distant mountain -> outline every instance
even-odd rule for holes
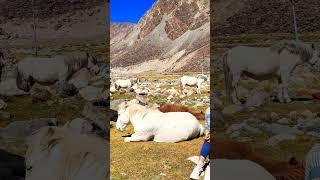
[[[293,28],[292,7],[289,0],[213,0],[212,3],[214,3],[212,11],[213,15],[213,27],[212,35],[228,35],[251,34],[280,33],[293,33]],[[295,0],[295,6],[299,31],[300,33],[319,32],[320,28],[320,0]]]
[[[136,72],[136,73],[148,71],[166,72],[189,71],[200,71],[202,66],[205,70],[209,70],[209,53],[210,49],[209,45],[210,37],[210,23],[209,0],[200,0],[196,1],[184,0],[158,0],[147,13],[143,16],[135,27],[120,41],[111,45],[111,64],[113,71],[117,71]]]
[[[121,23],[111,22],[110,27],[110,43],[111,45],[120,41],[132,30],[135,25],[136,24],[130,23]]]

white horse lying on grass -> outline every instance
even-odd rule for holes
[[[189,76],[185,76],[181,77],[180,82],[180,86],[181,90],[184,90],[186,86],[190,86],[192,87],[196,86],[197,88],[197,94],[200,94],[201,92],[201,86],[203,82],[207,81],[208,78],[205,75],[201,74],[196,77]]]
[[[269,48],[261,48],[241,46],[233,48],[226,52],[223,56],[223,67],[225,76],[226,92],[228,101],[233,103],[240,104],[237,93],[238,83],[242,74],[257,80],[267,80],[276,77],[279,83],[278,90],[278,98],[280,102],[292,102],[288,94],[288,84],[291,73],[297,65],[307,63],[314,66],[319,60],[319,56],[320,54],[319,49],[312,45],[305,44],[301,42],[287,41],[283,41]]]
[[[204,134],[204,128],[195,117],[191,114],[187,112],[175,112],[163,113],[158,110],[150,109],[138,104],[124,102],[119,105],[118,110],[118,118],[116,124],[116,128],[121,131],[123,131],[127,125],[131,122],[134,128],[135,132],[131,137],[127,137],[123,140],[126,142],[135,141],[147,141],[152,140],[156,142],[179,142],[187,140],[201,136]]]

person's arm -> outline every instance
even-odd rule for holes
[[[205,123],[206,135],[210,134],[210,109],[209,107],[206,111],[205,116]]]

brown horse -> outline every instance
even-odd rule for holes
[[[290,161],[279,161],[268,159],[254,152],[253,148],[248,144],[234,141],[230,141],[226,140],[227,141],[213,141],[213,151],[211,151],[210,157],[214,159],[247,159],[259,164],[272,174],[277,180],[304,180],[304,167],[303,163],[299,162],[293,157],[288,160]]]
[[[203,120],[205,119],[205,115],[204,112],[200,111],[202,112],[196,112],[192,111],[187,107],[182,105],[174,104],[162,104],[161,106],[160,104],[159,110],[162,112],[188,112],[195,116],[198,120]]]

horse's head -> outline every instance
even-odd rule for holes
[[[311,45],[313,52],[312,58],[309,60],[309,63],[312,65],[314,65],[320,62],[319,59],[320,61],[320,54],[319,47],[314,44]]]
[[[203,80],[204,82],[208,80],[208,77],[206,75],[202,74],[201,74],[197,76],[197,78]]]
[[[129,122],[129,115],[127,107],[128,107],[128,103],[126,102],[121,103],[118,107],[118,116],[116,124],[116,128],[121,131],[123,131],[126,127]]]
[[[89,71],[95,74],[97,74],[101,71],[100,70],[97,64],[97,57],[94,55],[90,53],[87,53],[88,62],[88,66],[87,67]]]

